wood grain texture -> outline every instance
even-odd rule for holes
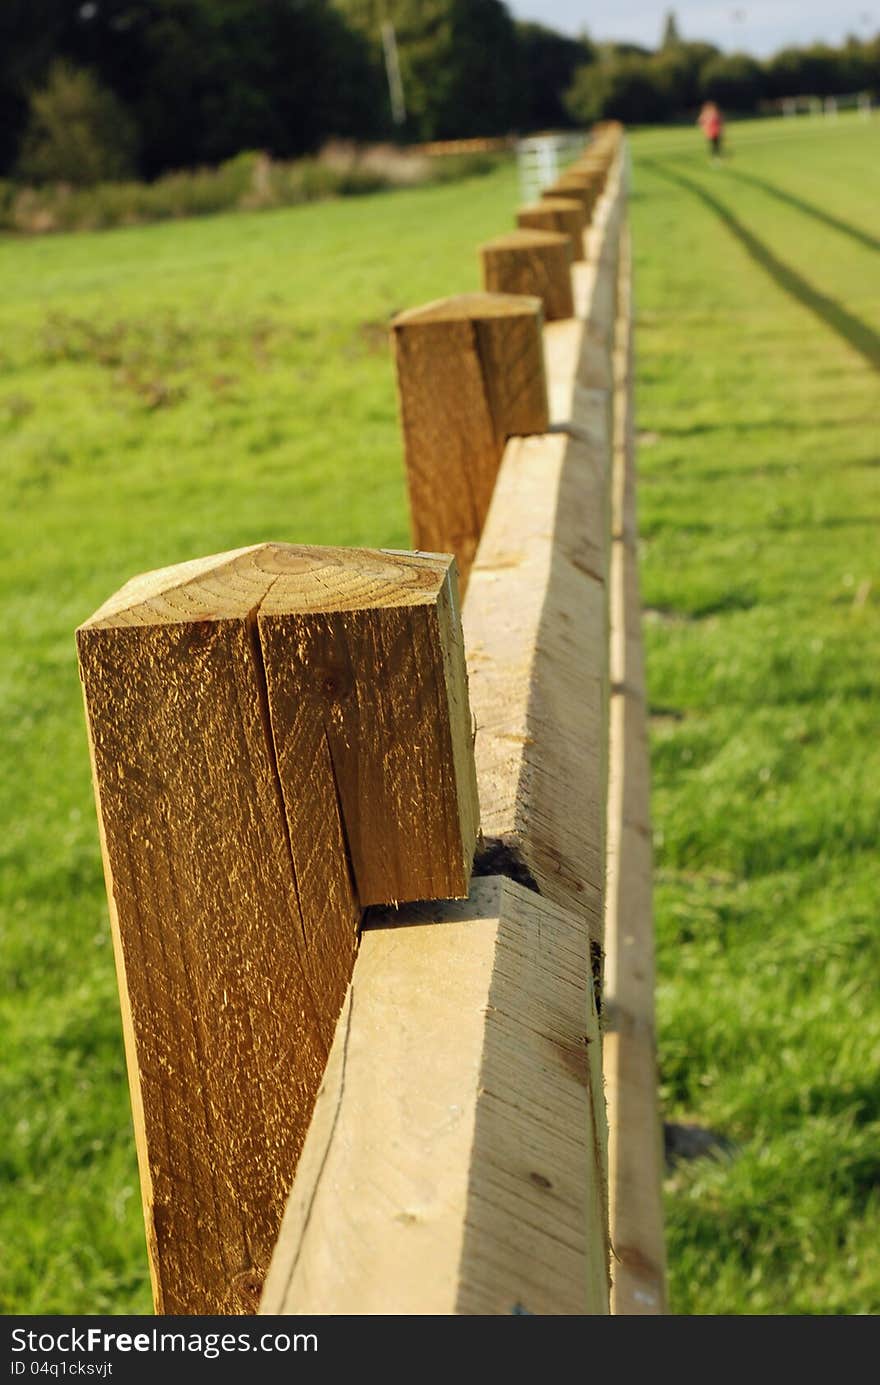
[[[613,385],[612,358],[616,316],[617,262],[622,210],[619,174],[609,181],[608,190],[597,203],[592,221],[585,238],[589,263],[575,264],[573,275],[575,320],[548,323],[544,332],[544,344],[551,412],[554,422],[575,417],[577,408],[576,393],[578,388],[602,389],[606,392],[609,423]]]
[[[542,199],[554,199],[558,198],[579,200],[583,206],[586,224],[590,221],[595,204],[601,194],[603,181],[598,169],[592,168],[573,169],[565,170],[554,183],[542,191]]]
[[[505,453],[493,502],[473,570],[463,616],[476,734],[475,751],[484,838],[498,842],[530,873],[542,894],[581,916],[594,942],[601,943],[604,877],[605,764],[608,644],[606,583],[609,545],[609,439],[603,430],[604,400],[598,400],[599,419],[583,419],[584,432],[576,437],[563,433],[511,440]]]
[[[601,195],[606,187],[608,178],[616,156],[615,150],[609,146],[599,147],[581,158],[566,171],[572,175],[587,176],[591,181],[595,189],[595,198]]]
[[[548,423],[548,411],[541,331],[542,315],[540,299],[501,294],[471,294],[443,300],[399,315],[391,324],[414,543],[422,549],[455,553],[462,591],[464,591],[507,436],[544,431]]]
[[[361,907],[357,866],[361,851],[372,858],[366,885],[377,890],[369,833],[389,874],[384,899],[400,898],[404,883],[420,897],[428,884],[465,894],[477,823],[464,669],[450,559],[264,544],[146,575],[129,583],[77,632],[118,975],[156,1308],[165,1313],[237,1313],[254,1311],[353,965]],[[407,649],[409,686],[395,683],[384,660]],[[406,737],[406,755],[386,756],[383,735]],[[387,846],[394,831],[413,836],[412,852]],[[370,788],[382,805],[383,819],[364,817]]]
[[[604,1059],[609,1127],[609,1179],[614,1313],[628,1315],[662,1314],[666,1311],[665,1262],[662,1198],[663,1161],[654,1024],[654,957],[649,755],[638,574],[632,361],[633,347],[629,234],[623,231],[615,369],[611,646],[612,683],[608,828]]]
[[[258,626],[267,675],[272,730],[292,841],[313,839],[308,871],[298,865],[300,891],[310,890],[311,911],[318,918],[326,904],[327,843],[314,839],[313,824],[339,808],[359,905],[364,906],[410,899],[462,897],[467,893],[477,829],[476,787],[469,747],[472,737],[454,560],[444,556],[375,554],[370,565],[346,550],[344,561],[363,581],[363,606],[305,612],[294,609],[285,581],[274,584],[259,609]],[[407,573],[406,601],[382,604],[383,589],[398,583],[398,571]],[[323,573],[333,602],[334,569],[328,564]],[[329,605],[327,595],[318,598],[318,607]]]
[[[614,151],[609,144],[596,141],[595,146],[591,145],[585,153],[570,166],[572,172],[588,172],[599,169],[604,175],[614,158]]]
[[[577,262],[585,258],[583,235],[586,223],[584,208],[579,199],[553,197],[520,208],[517,214],[517,223],[520,228],[559,232],[568,235],[571,239],[573,260]]]
[[[539,298],[542,303],[545,321],[570,318],[574,311],[571,276],[572,250],[570,238],[562,233],[520,229],[493,239],[480,247],[484,286],[487,291],[511,294],[524,294]]]
[[[603,928],[607,791],[608,651],[607,581],[610,541],[613,308],[619,187],[611,180],[590,233],[595,253],[583,280],[583,321],[547,324],[544,339],[561,332],[548,374],[557,431],[507,442],[464,602],[464,624],[484,841],[469,906],[427,906],[379,919],[363,939],[349,998],[262,1302],[262,1313],[604,1312],[608,1229],[603,1081],[599,1044],[589,1043],[565,1120],[557,1118],[557,1063],[567,1043],[533,1064],[531,1044],[547,1038],[542,1013],[587,1015],[592,1033],[594,971]]]
[[[583,1314],[608,1312],[602,1169],[597,1160],[591,1065],[599,1043],[588,956],[579,919],[505,878],[476,879],[467,903],[409,907],[365,929],[357,964],[260,1309],[265,1314]]]

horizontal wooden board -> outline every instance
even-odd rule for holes
[[[613,532],[611,571],[611,698],[607,900],[603,1054],[609,1121],[609,1190],[612,1245],[613,1312],[625,1315],[652,1315],[666,1312],[665,1265],[662,1200],[663,1156],[659,1115],[654,1013],[655,966],[652,903],[652,861],[649,758],[638,568],[632,364],[631,278],[628,231],[622,237],[619,307],[615,357]]]
[[[587,951],[580,920],[506,878],[476,879],[468,903],[409,906],[367,928],[260,1308],[265,1314],[582,1314],[607,1312],[603,1176],[597,1072],[598,1034]]]

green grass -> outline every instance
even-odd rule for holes
[[[298,209],[101,233],[0,243],[0,449],[5,502],[0,513],[0,577],[4,613],[0,680],[6,759],[0,782],[0,903],[4,965],[0,985],[0,1102],[5,1124],[0,1149],[0,1310],[39,1313],[148,1311],[150,1302],[120,1029],[73,638],[74,627],[133,573],[264,539],[404,548],[409,535],[386,323],[393,310],[480,284],[476,245],[510,223],[517,193],[511,167],[468,182]]]
[[[880,123],[805,121],[732,126],[730,162],[712,168],[690,132],[650,131],[634,136],[640,513],[653,760],[662,1096],[666,1120],[700,1123],[733,1143],[731,1155],[678,1166],[666,1185],[672,1306],[679,1313],[868,1313],[880,1310],[880,932],[878,669],[880,662],[880,438],[877,370],[880,365],[880,262],[875,209],[880,195]]]
[[[732,1157],[679,1167],[668,1189],[672,1301],[677,1312],[856,1312],[880,1307],[880,1016],[876,1005],[879,769],[876,704],[880,628],[877,523],[880,511],[875,345],[880,311],[875,235],[880,127],[843,119],[732,127],[733,161],[709,169],[693,132],[668,130],[634,136],[643,574],[653,727],[662,1084],[666,1119],[699,1121],[735,1143]],[[73,628],[132,573],[263,539],[404,546],[407,530],[393,385],[383,328],[392,310],[478,284],[476,244],[510,225],[516,184],[509,168],[467,183],[291,210],[0,245],[0,571],[5,612],[0,685],[8,759],[0,783],[0,906],[2,913],[0,1219],[0,1309],[6,1312],[147,1312],[149,1298],[119,1021],[72,635]]]

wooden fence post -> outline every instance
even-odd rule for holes
[[[571,273],[573,254],[570,236],[556,232],[519,229],[494,238],[480,247],[484,285],[487,291],[535,296],[541,299],[546,321],[573,317],[574,307]]]
[[[545,327],[549,384],[557,401],[550,433],[509,439],[463,603],[483,839],[470,896],[464,904],[426,903],[370,917],[259,1311],[263,1313],[601,1314],[609,1308],[606,1125],[596,998],[604,919],[608,736],[608,572],[610,541],[611,409],[614,285],[621,214],[619,182],[594,221],[591,263],[575,267],[583,289],[582,316]],[[462,492],[443,502],[468,505]]]
[[[579,200],[571,198],[548,198],[536,203],[520,208],[517,214],[517,223],[520,228],[562,232],[571,238],[573,258],[576,262],[585,259],[583,236],[586,224],[583,206]]]
[[[126,585],[79,630],[77,638],[121,1001],[155,1302],[159,1312],[216,1314],[254,1312],[353,966],[361,908],[368,902],[467,894],[478,820],[465,670],[454,565],[447,557],[264,544],[149,574]]]
[[[590,221],[595,204],[601,194],[601,179],[596,171],[588,170],[568,169],[551,186],[543,190],[541,199],[573,199],[581,202],[586,220]]]
[[[543,357],[541,302],[537,299],[515,295],[471,294],[446,299],[397,315],[392,328],[407,478],[415,544],[421,549],[455,553],[463,591],[486,515],[507,437],[545,431],[549,417]]]
[[[425,904],[370,918],[261,1304],[264,1314],[603,1314],[609,1309],[605,1114],[593,976],[602,925],[607,649],[606,593],[608,460],[601,445],[557,433],[509,442],[464,607],[480,798],[489,836],[466,904]]]
[[[605,187],[614,155],[610,148],[602,148],[595,151],[577,162],[570,170],[571,174],[588,175],[594,182],[597,189],[597,196],[601,194]]]

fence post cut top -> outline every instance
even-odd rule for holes
[[[466,894],[478,824],[469,712],[454,563],[448,556],[262,544],[152,573],[128,583],[77,632],[119,978],[151,1259],[158,1311],[216,1313],[254,1311],[353,965],[360,910],[368,903]]]
[[[571,199],[579,201],[583,206],[586,219],[589,221],[593,208],[601,193],[602,180],[597,172],[571,170],[566,172],[553,184],[542,192],[542,200],[555,199]]]
[[[521,208],[517,214],[517,225],[522,228],[562,232],[571,238],[574,261],[585,260],[583,237],[586,223],[584,208],[580,200],[573,198],[554,197],[544,199],[537,203]]]
[[[485,289],[491,292],[532,295],[541,299],[546,321],[573,317],[574,309],[571,269],[573,255],[570,237],[561,232],[518,229],[507,234],[496,237],[480,247]]]
[[[508,294],[476,293],[443,299],[398,315],[391,323],[414,540],[418,548],[455,553],[463,588],[489,506],[505,441],[510,436],[545,431],[549,418],[543,354],[541,301],[536,298]]]
[[[339,820],[359,905],[466,895],[477,828],[473,768],[461,751],[471,738],[454,559],[444,554],[323,548],[267,543],[133,579],[77,632],[87,695],[103,649],[138,642],[122,632],[139,629],[145,646],[152,628],[170,642],[173,632],[189,631],[189,651],[212,643],[226,622],[244,623],[265,705],[266,735],[292,835],[314,820],[319,803]]]

